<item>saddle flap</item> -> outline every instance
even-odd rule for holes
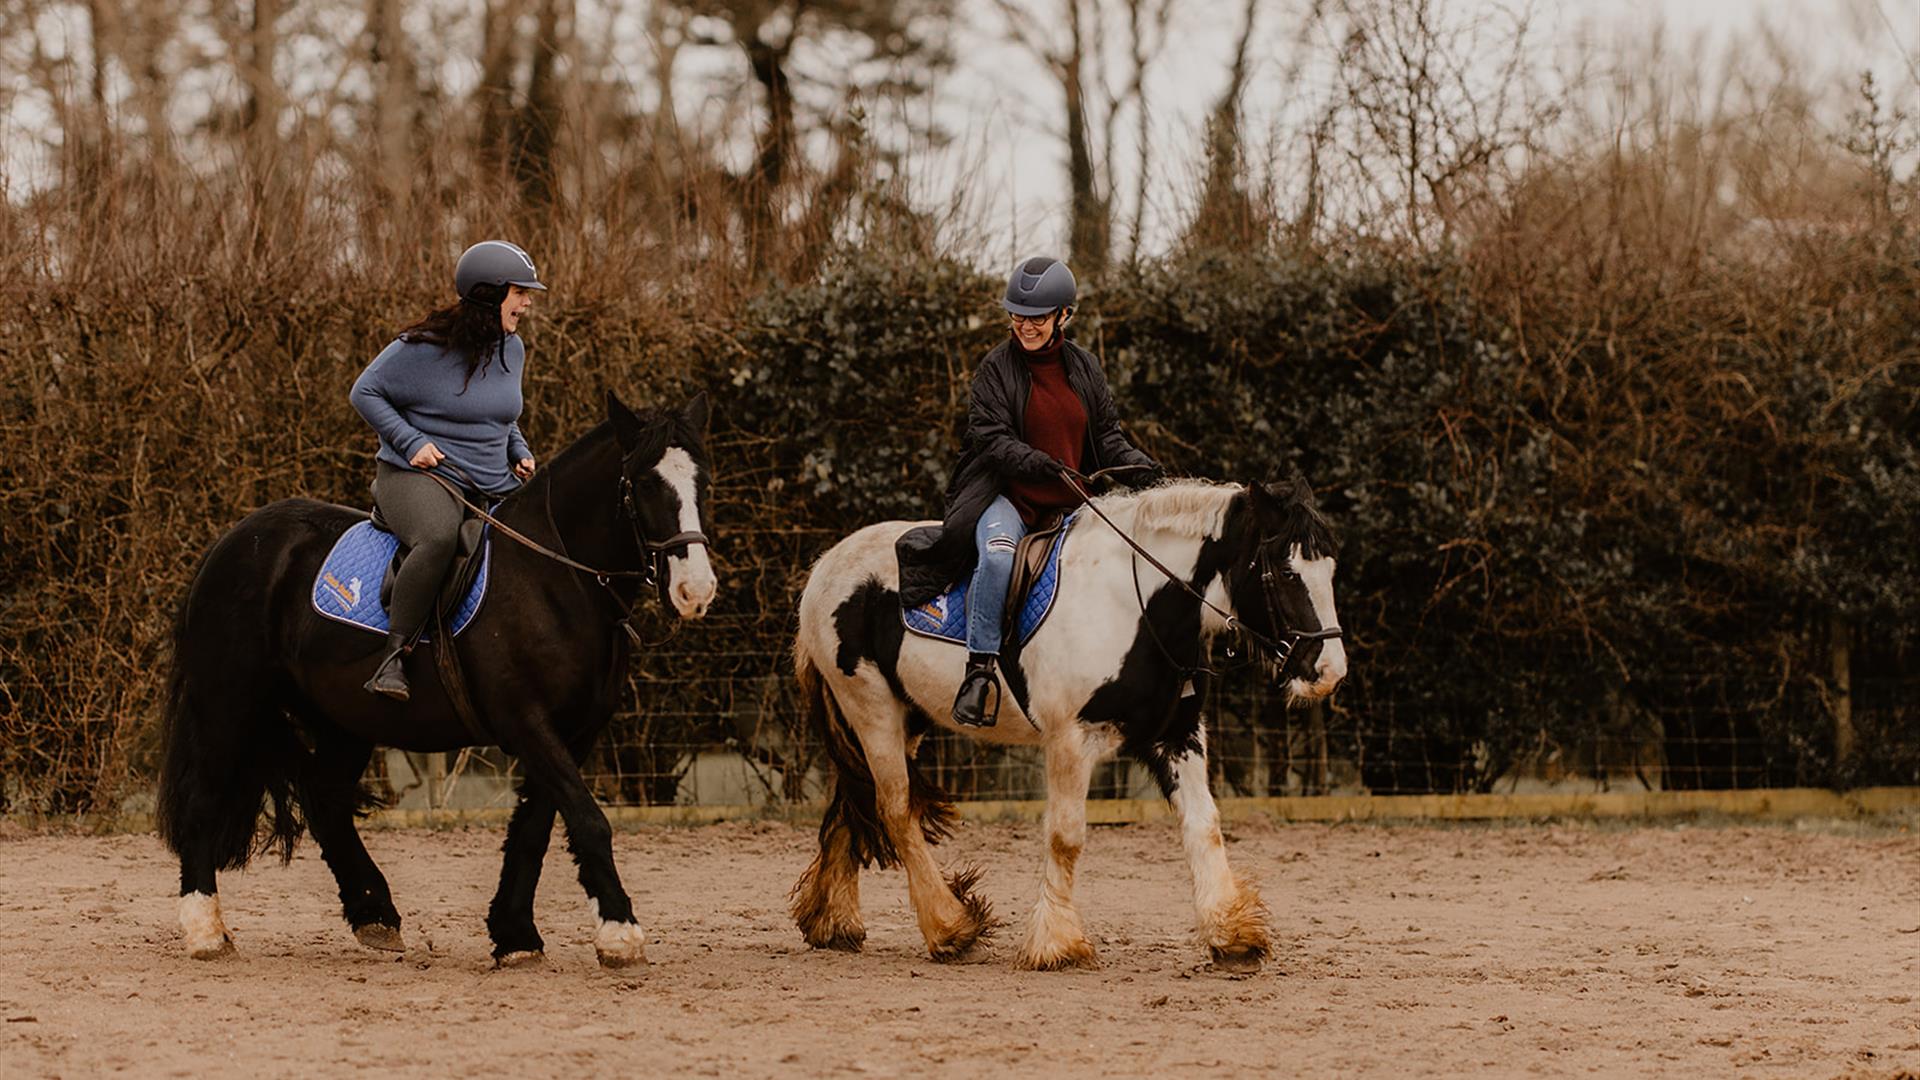
[[[482,561],[474,557],[480,550],[485,531],[485,521],[468,513],[459,528],[456,552],[437,596],[436,610],[450,614],[457,610],[470,589]],[[397,547],[383,574],[380,596],[382,608],[390,608],[393,583],[409,549],[403,544]],[[373,521],[376,527],[385,528],[376,509]]]
[[[1055,511],[1021,539],[1015,551],[1014,566],[1003,617],[1003,633],[1011,640],[1028,595],[1044,573],[1052,553],[1064,534],[1066,516]]]

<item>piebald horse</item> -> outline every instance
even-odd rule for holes
[[[1086,840],[1086,799],[1094,766],[1119,751],[1145,765],[1175,809],[1193,879],[1198,936],[1219,968],[1256,969],[1272,947],[1266,907],[1255,888],[1230,869],[1209,784],[1206,735],[1193,679],[1204,664],[1206,639],[1234,627],[1266,645],[1266,661],[1297,702],[1331,695],[1347,671],[1333,594],[1336,542],[1303,477],[1281,484],[1240,486],[1188,480],[1095,499],[1066,537],[1054,609],[1024,646],[1011,634],[1000,661],[1001,705],[993,728],[957,728],[949,715],[965,663],[961,646],[906,632],[898,598],[895,541],[917,523],[887,522],[864,528],[830,548],[813,568],[801,598],[793,661],[806,707],[836,766],[835,786],[819,832],[820,851],[791,892],[791,913],[810,946],[858,951],[866,938],[857,888],[862,867],[904,865],[920,932],[933,959],[962,956],[995,925],[972,869],[944,879],[929,847],[948,833],[952,805],[912,764],[920,742],[936,723],[986,741],[1043,748],[1047,789],[1042,887],[1017,955],[1018,967],[1046,970],[1096,962],[1073,897],[1074,873]],[[1177,580],[1168,580],[1146,556],[1155,557]]]
[[[540,959],[545,945],[533,922],[533,898],[556,814],[562,819],[596,925],[595,948],[601,965],[620,967],[644,962],[644,937],[613,861],[611,829],[578,768],[610,719],[638,638],[629,621],[632,605],[654,591],[683,620],[703,616],[718,588],[705,536],[710,482],[705,394],[681,411],[631,411],[609,393],[608,420],[579,439],[497,507],[487,600],[452,645],[458,654],[470,707],[434,667],[447,641],[424,642],[407,660],[413,696],[403,704],[361,689],[384,652],[385,638],[317,614],[310,600],[316,572],[341,534],[368,516],[353,508],[294,498],[257,509],[218,540],[203,558],[175,621],[158,809],[159,834],[180,861],[180,918],[189,955],[210,960],[235,951],[215,889],[217,871],[243,868],[257,851],[271,846],[290,858],[304,818],[338,884],[344,918],[362,946],[401,952],[400,920],[385,879],[360,840],[353,818],[363,802],[360,781],[375,744],[426,752],[495,743],[518,757],[526,776],[507,830],[499,886],[486,918],[496,962],[510,965]],[[263,836],[255,837],[265,801],[273,808]]]

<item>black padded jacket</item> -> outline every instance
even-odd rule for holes
[[[985,354],[974,375],[964,449],[948,486],[942,525],[910,529],[896,542],[902,606],[924,605],[970,572],[977,555],[972,536],[980,516],[1004,489],[1006,480],[1045,480],[1053,477],[1060,463],[1023,441],[1025,411],[1033,379],[1011,337]],[[1118,466],[1139,466],[1151,471],[1130,480],[1146,484],[1162,473],[1158,463],[1130,443],[1121,429],[1109,386],[1096,358],[1081,346],[1066,340],[1061,355],[1068,382],[1087,411],[1087,435],[1082,457],[1083,473]]]

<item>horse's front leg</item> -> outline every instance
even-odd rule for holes
[[[1228,865],[1215,801],[1210,791],[1204,732],[1200,730],[1197,749],[1184,747],[1168,757],[1169,798],[1179,816],[1183,843],[1193,875],[1198,934],[1218,969],[1237,972],[1256,971],[1271,949],[1267,907],[1254,886],[1238,879]]]
[[[1041,895],[1031,916],[1027,935],[1016,961],[1019,967],[1033,971],[1097,965],[1095,950],[1086,937],[1082,921],[1073,899],[1074,874],[1087,836],[1086,801],[1094,766],[1112,750],[1111,741],[1099,738],[1077,722],[1068,724],[1046,744],[1047,799],[1045,817],[1047,848],[1043,864]]]
[[[595,947],[600,964],[615,969],[644,963],[644,933],[635,920],[631,901],[621,884],[612,854],[612,828],[585,782],[574,759],[544,720],[535,717],[515,741],[521,761],[527,766],[529,781],[549,796],[567,828],[568,846],[578,867],[579,881],[588,895],[596,923]]]

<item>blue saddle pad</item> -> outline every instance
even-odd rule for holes
[[[313,585],[312,602],[316,611],[325,617],[382,634],[390,629],[389,615],[380,603],[381,582],[398,546],[398,538],[363,521],[344,532],[325,559]],[[450,621],[455,636],[471,622],[485,596],[490,570],[491,535],[483,534],[479,556],[481,563],[472,586]]]
[[[963,579],[948,591],[923,606],[903,610],[903,621],[908,630],[921,635],[963,645],[966,641],[967,618],[966,601],[971,579]],[[1042,624],[1050,611],[1058,592],[1061,554],[1080,513],[1076,511],[1068,517],[1040,575],[1028,594],[1017,621],[1016,632],[1020,643],[1026,643]]]

